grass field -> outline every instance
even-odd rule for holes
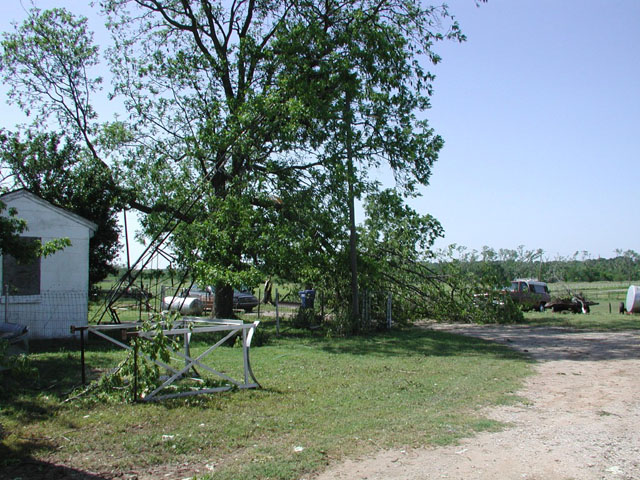
[[[633,284],[638,285],[640,281],[630,283],[612,282],[601,282],[585,283],[549,284],[552,297],[559,296],[569,296],[567,292],[580,293],[587,299],[599,303],[590,307],[590,313],[585,315],[564,312],[555,314],[550,311],[541,312],[525,312],[525,321],[530,324],[537,325],[552,325],[594,330],[617,330],[640,329],[640,315],[636,314],[620,315],[619,310],[619,303],[625,301],[629,285]]]
[[[293,479],[322,470],[328,463],[382,449],[447,444],[478,431],[502,428],[477,414],[483,406],[519,400],[513,396],[530,370],[529,362],[508,349],[481,341],[417,328],[399,328],[382,334],[349,338],[327,338],[319,331],[297,330],[283,318],[281,335],[276,336],[273,318],[264,317],[259,329],[262,342],[251,350],[253,369],[263,389],[236,391],[152,404],[101,403],[88,399],[65,402],[80,384],[79,353],[77,343],[33,342],[29,365],[38,371],[37,377],[2,375],[3,387],[0,391],[0,469],[20,469],[19,464],[37,465],[45,471],[49,464],[62,464],[76,470],[120,474],[158,469],[160,479],[172,466],[188,465],[202,479],[264,478]],[[627,284],[571,284],[568,288],[598,302],[589,315],[527,312],[525,322],[535,325],[557,325],[588,329],[640,329],[640,315],[618,315],[616,306],[626,295]],[[86,354],[89,376],[95,378],[124,358],[123,350],[93,339]],[[215,368],[235,376],[241,369],[241,348],[222,347],[215,354]],[[195,337],[191,350],[196,355],[210,344]],[[560,285],[550,285],[557,292]]]
[[[511,351],[485,342],[416,328],[401,329],[386,334],[363,337],[329,339],[313,333],[287,328],[284,334],[276,338],[270,324],[260,326],[272,335],[266,345],[252,349],[252,364],[263,389],[238,391],[154,404],[107,404],[83,401],[63,402],[79,381],[79,355],[74,345],[34,344],[30,363],[40,371],[38,380],[12,379],[0,393],[0,420],[3,436],[0,448],[0,462],[7,467],[23,461],[60,463],[76,469],[103,472],[145,471],[166,463],[198,465],[202,470],[201,478],[221,479],[242,478],[299,478],[347,455],[361,454],[387,447],[445,444],[476,431],[499,428],[495,423],[478,416],[478,410],[486,405],[514,401],[513,393],[529,370],[528,362]],[[92,373],[115,365],[124,353],[93,341],[86,357]],[[242,350],[237,348],[221,348],[215,365],[225,372],[236,368]],[[194,350],[201,351],[206,345],[195,343]]]
[[[640,280],[635,282],[593,282],[589,283],[585,282],[575,283],[553,283],[549,285],[552,296],[561,295],[566,295],[568,291],[575,293],[581,293],[587,298],[594,301],[607,303],[610,302],[615,303],[617,313],[617,304],[621,301],[625,300],[629,285],[634,284],[639,284]]]

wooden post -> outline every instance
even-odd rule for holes
[[[78,330],[80,333],[80,337],[81,359],[81,377],[82,385],[84,386],[86,385],[85,362],[85,353],[84,334],[84,330],[88,327],[77,327],[73,325],[70,328],[71,334],[75,334]]]
[[[260,319],[260,315],[261,297],[261,290],[259,286],[258,289],[258,304],[257,309],[258,307],[257,315],[258,319]]]

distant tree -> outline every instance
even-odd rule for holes
[[[101,280],[114,271],[113,263],[119,248],[119,228],[116,217],[119,207],[115,187],[108,172],[98,164],[95,158],[84,150],[55,133],[39,134],[30,134],[23,140],[16,134],[0,130],[0,167],[11,175],[5,179],[5,188],[8,184],[13,188],[24,188],[57,206],[61,207],[92,221],[98,225],[98,229],[90,241],[89,260],[89,277],[91,286]]]
[[[624,251],[621,249],[616,249],[615,252],[618,257],[618,268],[620,273],[621,279],[631,281],[640,277],[638,271],[638,267],[640,264],[640,254],[639,254],[633,250],[628,250]]]

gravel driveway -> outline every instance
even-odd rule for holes
[[[495,433],[481,433],[454,446],[413,450],[385,451],[371,457],[341,463],[324,472],[318,479],[432,479],[487,480],[536,479],[541,480],[640,479],[640,332],[580,332],[563,328],[481,325],[436,325],[425,327],[482,338],[502,343],[530,355],[538,361],[535,366],[536,374],[527,379],[522,391],[517,393],[527,400],[518,405],[494,408],[484,413],[489,417],[510,424],[505,430]]]

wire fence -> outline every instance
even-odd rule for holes
[[[56,338],[67,337],[71,335],[70,329],[71,325],[86,325],[88,316],[88,292],[76,291],[44,291],[37,295],[23,295],[19,296],[3,295],[0,299],[0,317],[4,323],[13,323],[28,326],[30,338]]]
[[[363,329],[370,329],[391,328],[392,324],[392,296],[390,292],[382,291],[376,291],[364,290],[359,294],[360,304],[360,315]]]
[[[321,290],[310,289],[302,290],[290,285],[262,285],[250,291],[237,292],[234,296],[234,309],[237,316],[248,321],[274,322],[278,330],[281,326],[290,325],[312,327],[334,318],[336,313],[329,307],[325,293]],[[134,291],[128,292],[114,305],[103,322],[138,321],[152,314],[168,310],[179,310],[186,315],[209,317],[213,314],[215,294],[211,289],[202,289],[192,286],[160,285],[156,294]],[[392,321],[392,307],[391,296],[389,292],[362,290],[359,296],[360,327],[365,330],[372,329],[390,328]],[[192,299],[198,300],[195,304]]]

